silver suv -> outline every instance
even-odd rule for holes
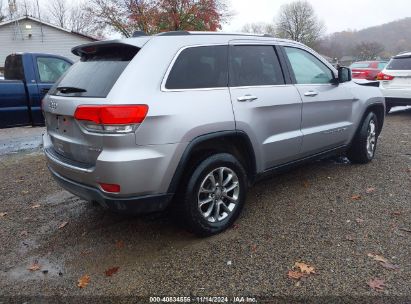
[[[66,189],[84,199],[97,202],[109,209],[131,213],[160,211],[169,206],[182,218],[190,230],[200,235],[210,235],[223,231],[236,220],[244,204],[248,186],[271,173],[302,162],[338,154],[346,154],[353,163],[367,163],[373,159],[378,137],[382,129],[385,111],[384,99],[378,87],[356,85],[352,82],[349,69],[341,67],[338,71],[311,49],[299,43],[262,36],[207,33],[171,32],[152,36],[146,36],[81,45],[71,51],[81,57],[55,85],[43,101],[43,109],[47,127],[43,140],[49,168],[56,180]]]

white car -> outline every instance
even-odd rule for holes
[[[380,87],[386,100],[386,111],[389,112],[392,107],[399,106],[411,105],[411,51],[406,53],[402,53],[392,58],[385,68],[377,75],[377,78],[380,82]]]

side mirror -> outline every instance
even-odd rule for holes
[[[338,70],[338,83],[342,83],[351,81],[352,80],[352,76],[350,68],[346,67],[339,67]]]

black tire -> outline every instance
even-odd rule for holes
[[[375,151],[377,146],[378,136],[378,119],[375,113],[370,112],[363,121],[358,130],[352,142],[350,147],[347,152],[347,156],[349,160],[353,163],[364,164],[371,162],[375,155]],[[374,144],[372,148],[368,149],[369,145],[368,140],[372,122],[374,123],[375,139]]]
[[[392,106],[386,105],[386,114],[388,114],[392,108]]]
[[[182,218],[187,229],[197,235],[202,237],[209,236],[222,232],[233,224],[240,214],[245,202],[247,190],[247,175],[242,165],[233,155],[226,153],[219,153],[210,156],[198,164],[186,181],[188,182],[182,188],[179,196],[178,217]],[[228,174],[235,173],[236,178],[231,178],[233,188],[236,180],[238,185],[237,201],[235,204],[222,195],[221,190],[226,189],[222,185],[218,193],[199,193],[202,185],[206,188],[212,189],[211,177],[210,174],[219,174],[221,168],[223,168],[223,181],[228,181]],[[205,209],[210,209],[212,204],[219,204],[222,210],[226,208],[221,207],[220,198],[224,205],[233,207],[231,213],[225,211],[221,213],[221,221],[211,222],[202,214],[203,210],[200,210],[199,203],[200,199],[204,201],[209,199],[213,196],[212,203],[204,204]],[[220,179],[218,175],[214,184],[214,188],[219,188],[218,184]],[[209,187],[202,183],[209,182]],[[232,190],[232,197],[237,190]],[[217,214],[218,211],[213,212],[210,213]],[[218,197],[218,202],[214,201]],[[213,207],[213,211],[218,207]],[[223,218],[225,212],[227,216]],[[230,191],[225,194],[229,195]]]

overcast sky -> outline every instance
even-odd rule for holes
[[[308,0],[313,6],[319,18],[324,21],[328,33],[350,29],[359,30],[371,26],[378,25],[406,17],[411,17],[411,0],[344,0],[340,1],[336,0]],[[281,0],[231,0],[231,9],[237,14],[231,19],[230,23],[223,26],[223,31],[239,31],[245,23],[258,22],[271,22],[278,12],[281,5],[292,2],[293,1]]]

